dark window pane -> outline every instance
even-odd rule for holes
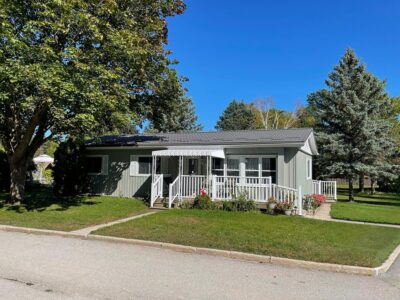
[[[276,170],[276,158],[263,158],[262,161],[262,170]]]
[[[101,173],[102,169],[102,157],[86,157],[85,161],[86,163],[86,169],[88,173],[93,173],[97,174]]]
[[[263,171],[262,173],[262,177],[270,177],[271,175],[272,183],[276,183],[276,172],[269,172]]]
[[[138,173],[144,175],[151,174],[152,166],[152,157],[140,157],[138,158],[139,168]]]

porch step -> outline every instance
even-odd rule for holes
[[[159,198],[154,202],[153,207],[153,208],[158,209],[163,209],[168,207],[168,198]]]

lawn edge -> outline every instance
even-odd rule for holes
[[[4,225],[0,225],[0,231],[24,233],[40,235],[59,236],[69,238],[75,238],[85,240],[101,241],[105,242],[135,245],[169,250],[177,252],[224,257],[234,259],[253,262],[274,264],[279,265],[323,271],[369,276],[377,276],[388,271],[391,266],[400,254],[400,244],[395,248],[383,264],[377,267],[366,267],[347,265],[317,262],[293,259],[289,258],[261,255],[235,251],[190,246],[168,243],[144,240],[123,238],[91,234],[85,235],[68,232],[49,230],[10,226]]]

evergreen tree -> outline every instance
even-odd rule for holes
[[[256,122],[256,113],[254,109],[253,109],[247,104],[242,100],[241,101],[233,100],[227,107],[222,114],[219,119],[215,128],[218,130],[239,130],[254,129]]]
[[[391,176],[391,166],[387,164],[385,158],[393,152],[393,143],[390,137],[392,125],[387,117],[390,113],[391,109],[390,99],[385,91],[385,84],[370,73],[366,71],[365,66],[359,61],[352,49],[347,49],[344,56],[326,81],[327,88],[309,95],[308,100],[316,118],[316,134],[319,144],[321,155],[318,159],[319,166],[323,168],[325,175],[345,177],[349,179],[349,200],[354,201],[353,186],[353,179],[361,174],[375,176]]]

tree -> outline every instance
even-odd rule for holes
[[[0,0],[0,141],[6,151],[10,167],[11,179],[10,191],[12,204],[23,200],[27,167],[37,149],[48,140],[58,136],[104,133],[120,126],[125,127],[141,123],[148,116],[152,106],[160,104],[152,101],[158,85],[169,75],[171,62],[168,57],[169,51],[164,47],[167,43],[167,17],[183,13],[185,6],[182,0],[163,0],[155,1],[125,0],[103,1],[66,0],[60,1],[52,0],[12,1]],[[159,99],[162,103],[167,100]]]
[[[319,159],[320,163],[324,168],[325,174],[331,176],[343,176],[349,180],[349,200],[354,201],[353,188],[353,179],[361,174],[369,174],[373,176],[391,176],[390,168],[384,159],[393,152],[393,143],[390,137],[391,123],[387,118],[391,110],[390,100],[385,90],[385,84],[370,73],[366,71],[364,64],[360,63],[353,50],[348,48],[344,56],[326,81],[327,88],[309,95],[308,100],[316,119],[316,134],[319,144],[321,155]]]
[[[196,114],[192,99],[186,96],[187,90],[182,87],[183,83],[187,81],[187,79],[182,77],[179,78],[175,70],[170,70],[167,77],[161,82],[152,96],[150,102],[153,105],[150,105],[151,109],[148,116],[148,120],[152,120],[149,126],[144,130],[148,132],[167,132],[190,131],[198,131],[202,129],[202,126],[196,123],[198,118]]]
[[[255,128],[256,116],[255,111],[247,104],[242,100],[241,101],[233,100],[227,107],[219,118],[219,119],[215,128],[218,130],[240,130],[253,129]]]
[[[266,99],[258,99],[254,101],[251,105],[255,110],[257,122],[261,122],[262,126],[261,128],[267,129],[285,129],[293,127],[296,125],[296,114],[285,110],[281,110],[274,107],[275,105],[273,100],[271,97]]]

